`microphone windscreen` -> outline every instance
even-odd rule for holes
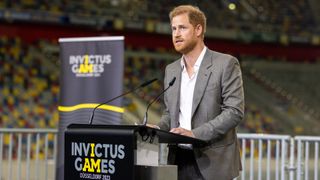
[[[176,77],[175,77],[170,81],[169,86],[172,86],[174,83],[176,79]]]

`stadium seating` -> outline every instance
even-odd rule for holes
[[[58,102],[58,95],[59,81],[57,67],[53,71],[49,71],[46,65],[44,54],[37,45],[29,45],[24,43],[18,38],[8,38],[3,35],[0,39],[1,48],[0,51],[1,62],[0,77],[0,90],[2,95],[0,99],[3,108],[1,110],[3,115],[2,117],[2,124],[4,127],[27,128],[50,128],[57,127],[58,117],[58,113],[56,109]]]
[[[19,12],[43,14],[54,17],[58,17],[57,20],[61,23],[83,23],[89,25],[104,27],[110,27],[114,26],[117,19],[120,19],[126,22],[125,26],[136,28],[145,29],[144,24],[149,21],[157,22],[168,22],[168,12],[175,6],[181,4],[194,4],[204,11],[210,19],[208,22],[209,27],[213,27],[223,29],[231,29],[244,31],[268,33],[274,33],[278,34],[285,33],[292,35],[304,35],[317,32],[315,20],[311,6],[314,4],[307,0],[300,0],[294,3],[289,3],[284,0],[274,0],[262,1],[254,0],[232,1],[191,1],[187,0],[177,1],[169,1],[165,0],[153,1],[140,0],[133,3],[129,1],[98,0],[93,3],[90,1],[82,1],[70,0],[67,2],[60,0],[53,1],[49,3],[46,1],[36,1],[32,0],[26,1],[21,0],[15,1],[5,0],[0,3],[0,9],[17,11]],[[230,2],[236,6],[234,10],[229,9]],[[46,21],[50,21],[49,17]]]
[[[109,35],[109,31],[132,37],[131,32],[150,35],[155,37],[170,33],[168,13],[174,6],[184,3],[197,5],[204,11],[208,18],[207,38],[212,42],[223,40],[235,40],[235,47],[240,46],[244,51],[251,40],[262,42],[263,47],[270,46],[267,42],[274,42],[276,46],[286,50],[286,46],[279,45],[279,40],[283,36],[287,38],[295,37],[298,42],[302,42],[300,55],[304,57],[304,49],[317,49],[320,42],[319,38],[320,28],[315,19],[316,13],[313,7],[316,1],[298,0],[293,3],[283,0],[274,0],[260,1],[256,0],[226,1],[208,1],[204,0],[196,1],[185,0],[177,1],[161,0],[157,1],[137,0],[132,1],[100,0],[93,1],[61,0],[47,1],[25,0],[2,0],[0,5],[0,128],[53,128],[57,129],[59,120],[58,106],[59,94],[59,72],[60,68],[59,49],[56,37],[63,37],[58,34],[71,27],[77,27],[68,34],[77,35],[72,33],[86,31],[88,26],[92,34]],[[242,56],[241,52],[237,52],[242,67],[245,95],[245,116],[238,129],[240,133],[289,134],[293,136],[300,135],[318,135],[320,126],[320,108],[319,103],[320,96],[318,78],[320,74],[320,64],[312,59],[305,63],[301,61],[293,63],[279,59],[262,58]],[[159,81],[124,98],[123,104],[125,108],[124,119],[128,124],[139,123],[143,118],[146,106],[155,97],[167,86],[163,84],[164,70],[165,66],[180,56],[167,49],[156,49],[129,47],[140,43],[131,41],[126,45],[124,63],[124,92],[137,87],[140,83],[157,77]],[[24,30],[21,26],[37,29],[39,25],[46,28],[55,27],[45,38],[35,35],[31,38],[22,39],[19,35]],[[6,158],[9,154],[8,148],[11,141],[13,149],[12,153],[13,159],[18,159],[18,138],[3,133],[3,154]],[[163,103],[162,99],[154,103],[149,112],[149,122],[155,123],[160,119]],[[36,137],[32,137],[30,157],[36,160],[35,153],[39,147],[47,146],[45,138],[42,134],[38,145],[36,141]],[[48,150],[53,154],[55,140],[53,134],[48,134]],[[2,23],[10,29],[12,24],[17,28],[6,36],[5,30],[1,29]],[[26,134],[22,134],[22,149],[26,150],[28,145]],[[217,51],[230,53],[228,45],[222,45]],[[39,158],[44,160],[46,152],[40,149]],[[234,3],[237,7],[232,11],[228,7],[230,3]],[[247,156],[249,156],[250,145],[248,140],[246,146]],[[28,32],[21,35],[28,36]],[[60,31],[55,34],[54,30]],[[272,41],[267,39],[277,39]]]
[[[59,47],[56,43],[44,41],[40,41],[31,44],[23,42],[20,38],[9,38],[2,36],[0,42],[2,45],[0,56],[4,59],[1,63],[0,78],[1,85],[0,89],[3,95],[0,98],[2,105],[0,111],[2,115],[0,123],[3,127],[26,128],[56,128],[58,121],[58,113],[57,109],[58,103],[59,84],[58,80],[59,72],[57,48],[52,52],[47,52],[43,47]],[[126,52],[125,59],[124,90],[128,90],[139,85],[142,81],[157,77],[159,81],[144,89],[139,91],[135,95],[124,98],[124,105],[128,112],[132,113],[137,119],[142,119],[145,108],[140,106],[141,102],[144,106],[160,93],[163,88],[164,67],[178,57],[176,54],[168,55],[171,52],[159,51],[133,50],[129,47]],[[244,72],[244,78],[246,97],[246,110],[245,119],[240,126],[240,132],[278,133],[298,130],[304,128],[291,126],[286,127],[274,125],[279,118],[265,108],[278,103],[276,95],[266,95],[259,100],[252,96],[252,92],[259,91],[261,95],[259,88],[263,90],[263,85],[252,85],[252,80]],[[161,100],[152,106],[151,111],[154,111],[159,117],[163,105]],[[243,71],[246,72],[252,67],[247,65],[243,65]],[[261,106],[261,101],[267,101],[266,106]],[[289,118],[286,116],[281,116],[281,120]],[[287,114],[290,111],[286,110]],[[50,65],[45,63],[51,63]]]
[[[285,132],[291,132],[295,134],[312,134],[317,133],[319,116],[314,109],[318,109],[317,100],[311,101],[312,98],[318,97],[318,92],[316,92],[319,87],[315,84],[312,86],[316,74],[319,73],[317,69],[320,65],[317,63],[313,64],[307,63],[305,64],[301,63],[279,62],[279,60],[272,61],[259,58],[254,58],[250,60],[248,59],[242,62],[243,66],[245,87],[247,103],[252,103],[257,105],[259,110],[263,112],[268,116],[272,117],[277,123],[278,133]],[[309,72],[299,73],[299,71],[303,71],[303,68]],[[302,82],[298,79],[303,79],[303,82]],[[294,78],[290,78],[288,77],[294,76]],[[310,91],[314,93],[307,93]]]
[[[260,61],[258,60],[251,64],[255,70],[260,73],[267,78],[271,80],[274,85],[278,86],[279,92],[283,94],[283,96],[294,103],[301,108],[309,112],[307,113],[314,114],[317,118],[319,115],[315,113],[320,111],[318,104],[318,99],[320,98],[320,94],[318,90],[320,87],[317,77],[319,77],[320,73],[319,69],[320,67],[319,63],[294,63],[278,61]]]

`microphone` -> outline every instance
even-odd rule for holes
[[[147,81],[143,83],[137,87],[126,92],[120,95],[106,101],[97,105],[93,110],[89,121],[89,125],[91,125],[93,121],[94,115],[95,110],[99,107],[103,105],[113,101],[119,98],[135,91],[146,86],[147,86],[152,83],[158,80],[159,79],[155,78],[154,79]]]
[[[152,102],[148,104],[145,114],[143,121],[143,125],[146,125],[147,124],[148,116],[148,110],[153,103],[159,99],[161,95],[165,93],[174,83],[176,79],[176,77],[172,77],[174,78],[169,82],[169,86],[165,89],[155,98],[151,101]]]

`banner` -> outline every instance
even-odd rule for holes
[[[72,123],[86,124],[89,123],[93,108],[99,104],[107,100],[117,96],[122,93],[124,60],[124,36],[117,36],[115,37],[98,37],[76,38],[63,38],[59,39],[60,47],[61,68],[60,77],[60,100],[58,109],[60,118],[59,124],[58,145],[58,152],[56,170],[56,179],[63,179],[64,169],[64,132],[67,126]],[[95,111],[95,115],[92,124],[120,124],[124,110],[121,107],[123,99],[119,98],[109,104],[101,106]]]

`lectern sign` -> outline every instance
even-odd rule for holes
[[[66,133],[65,152],[65,179],[90,179],[113,180],[118,180],[129,179],[133,177],[133,150],[132,152],[134,139],[131,134],[123,133],[118,136],[112,132],[95,129],[94,132],[87,132],[79,130],[70,131]]]

